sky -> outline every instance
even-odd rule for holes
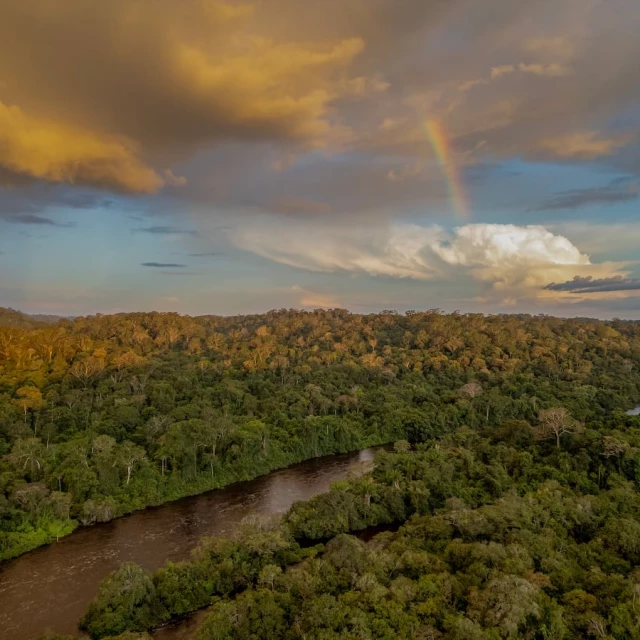
[[[316,0],[112,0],[108,2],[0,0],[0,304],[28,312],[67,315],[158,310],[198,315],[254,313],[276,308],[344,308],[360,313],[430,309],[640,319],[640,4],[635,0]]]

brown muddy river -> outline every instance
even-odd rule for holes
[[[168,561],[185,559],[200,537],[227,532],[249,514],[270,515],[286,511],[293,502],[327,491],[332,482],[344,478],[351,467],[360,462],[373,459],[376,449],[367,449],[359,452],[323,457],[298,464],[253,480],[149,509],[103,524],[81,529],[57,542],[0,565],[0,637],[4,640],[25,640],[38,636],[47,630],[70,634],[78,633],[77,622],[94,596],[101,580],[124,561],[135,561],[147,569],[154,570]],[[162,630],[155,634],[157,639],[189,637],[197,620],[198,616],[177,628]]]

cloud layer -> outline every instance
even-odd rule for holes
[[[53,121],[27,116],[18,106],[8,106],[0,102],[0,165],[11,172],[52,182],[78,183],[115,189],[126,192],[149,193],[156,191],[164,184],[164,180],[153,170],[144,164],[138,157],[135,144],[124,139],[97,134]]]
[[[614,179],[606,186],[567,190],[560,192],[537,207],[537,211],[549,211],[561,209],[577,209],[586,206],[608,204],[632,201],[638,199],[640,192],[640,180],[629,177],[622,177]]]
[[[203,191],[211,199],[219,198],[221,176],[211,179],[217,167],[194,173],[195,183],[172,166],[224,144],[245,145],[238,180],[255,158],[255,144],[274,145],[277,157],[259,171],[289,167],[312,149],[374,153],[386,166],[363,162],[370,189],[393,193],[393,182],[409,182],[422,197],[434,190],[424,174],[437,178],[437,169],[422,163],[431,157],[423,123],[432,118],[446,121],[457,161],[464,164],[506,157],[583,162],[594,160],[633,163],[625,153],[638,145],[639,119],[627,116],[613,125],[614,117],[640,100],[636,61],[640,55],[640,13],[634,0],[544,0],[527,4],[493,0],[471,7],[467,1],[391,0],[309,3],[275,0],[258,3],[228,0],[150,0],[91,3],[69,0],[52,8],[36,0],[5,0],[0,28],[0,74],[3,102],[0,106],[0,168],[34,179],[97,186],[130,193],[153,193],[164,186],[184,190],[184,198]],[[258,195],[259,208],[298,213],[341,212],[342,206],[328,206],[323,199],[292,193],[293,176],[279,192]],[[345,187],[335,174],[324,176],[325,185],[338,199]],[[235,199],[226,178],[221,199]]]
[[[341,126],[330,117],[329,104],[339,97],[385,89],[383,85],[363,77],[351,78],[346,70],[365,47],[359,36],[274,38],[254,15],[256,5],[218,0],[143,0],[132,5],[128,0],[92,4],[73,0],[49,8],[34,0],[7,0],[3,5],[3,19],[0,25],[0,70],[5,104],[0,105],[0,165],[14,172],[50,181],[91,184],[129,192],[150,193],[165,185],[184,186],[186,180],[167,169],[153,170],[140,157],[139,150],[158,164],[224,139],[295,141],[311,147],[324,146],[341,138]]]
[[[271,219],[235,231],[231,236],[237,246],[279,263],[312,271],[345,272],[420,280],[448,280],[458,276],[483,282],[496,291],[524,289],[529,291],[542,288],[557,276],[569,278],[591,271],[595,274],[616,273],[618,266],[610,264],[595,264],[566,237],[553,233],[541,226],[519,226],[511,224],[470,224],[456,227],[451,234],[437,226],[400,225],[359,228],[349,227],[331,228],[305,223],[289,224],[275,227],[276,222]]]
[[[584,277],[576,276],[572,280],[561,283],[551,283],[543,287],[547,290],[554,291],[564,291],[574,293],[597,293],[627,291],[635,291],[640,290],[640,279],[635,279],[622,276],[616,276],[608,278],[595,279],[590,276]]]
[[[176,263],[152,262],[141,263],[141,266],[147,267],[160,268],[184,268],[188,265]]]

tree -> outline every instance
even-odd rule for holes
[[[540,589],[526,580],[516,576],[504,576],[490,581],[485,589],[472,595],[471,600],[472,605],[471,614],[476,620],[483,623],[487,628],[499,630],[502,637],[519,637],[519,631],[529,618],[536,620],[540,615],[540,607],[537,601],[540,593]]]
[[[394,443],[394,451],[398,453],[406,453],[410,451],[411,450],[411,446],[409,442],[405,440],[399,440]]]
[[[64,520],[68,520],[70,515],[70,510],[72,499],[71,494],[59,491],[55,491],[50,494],[50,501],[54,516],[59,519]]]
[[[143,461],[146,457],[145,450],[142,448],[129,441],[125,441],[119,446],[117,454],[121,464],[125,467],[127,474],[127,479],[126,484],[129,484],[132,474],[136,464]]]
[[[93,440],[92,449],[92,456],[102,488],[107,491],[116,487],[119,481],[119,474],[117,468],[117,457],[116,459],[117,444],[115,439],[106,435],[100,435]]]
[[[472,399],[482,394],[483,388],[479,383],[471,382],[464,385],[460,388],[460,392],[462,395]]]
[[[42,394],[36,387],[30,386],[25,386],[18,389],[16,392],[17,399],[13,402],[23,410],[24,420],[26,423],[28,410],[39,410],[46,406],[46,403],[43,399]]]
[[[70,374],[81,382],[85,388],[88,386],[89,381],[103,371],[105,364],[104,359],[94,356],[83,360],[76,361],[69,370]]]
[[[47,487],[40,483],[21,484],[14,492],[14,498],[19,505],[29,514],[33,522],[37,521],[43,507],[46,503],[50,492]]]
[[[572,418],[569,412],[566,408],[558,407],[560,408],[552,408],[544,410],[539,413],[539,421],[540,425],[539,432],[540,437],[544,439],[555,438],[557,448],[560,448],[560,439],[562,435],[568,434],[581,433],[583,428],[579,422]]]
[[[28,474],[31,480],[35,480],[40,476],[44,466],[45,450],[39,438],[28,438],[24,440],[17,440],[10,454],[6,456],[7,461],[23,474]]]
[[[613,457],[620,457],[630,449],[629,443],[621,439],[614,436],[607,436],[609,435],[603,437],[602,455],[606,458]]]
[[[197,640],[228,640],[236,637],[235,632],[239,618],[239,614],[236,606],[234,602],[228,602],[222,601],[217,603],[212,609],[210,614],[206,617],[204,622],[198,631]]]
[[[264,566],[260,572],[258,579],[258,584],[261,585],[266,586],[273,591],[275,587],[275,583],[279,578],[282,574],[282,568],[277,565],[269,564]]]
[[[117,635],[125,631],[143,631],[151,626],[157,615],[157,604],[154,584],[149,573],[137,564],[132,562],[127,562],[104,579],[99,588],[98,593],[80,622],[80,627],[88,632],[94,639]]]

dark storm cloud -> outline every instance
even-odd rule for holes
[[[629,291],[640,290],[640,279],[633,279],[621,276],[616,276],[608,278],[596,279],[588,276],[584,277],[576,276],[572,280],[561,283],[551,283],[545,286],[544,289],[554,291],[562,291],[574,293],[595,293],[619,291]]]
[[[146,267],[159,268],[186,268],[188,265],[176,263],[172,263],[150,262],[145,262],[140,265]]]
[[[534,210],[541,211],[546,211],[564,209],[575,209],[596,204],[614,204],[638,199],[640,191],[640,181],[631,177],[622,177],[614,180],[608,185],[599,187],[561,191]]]

